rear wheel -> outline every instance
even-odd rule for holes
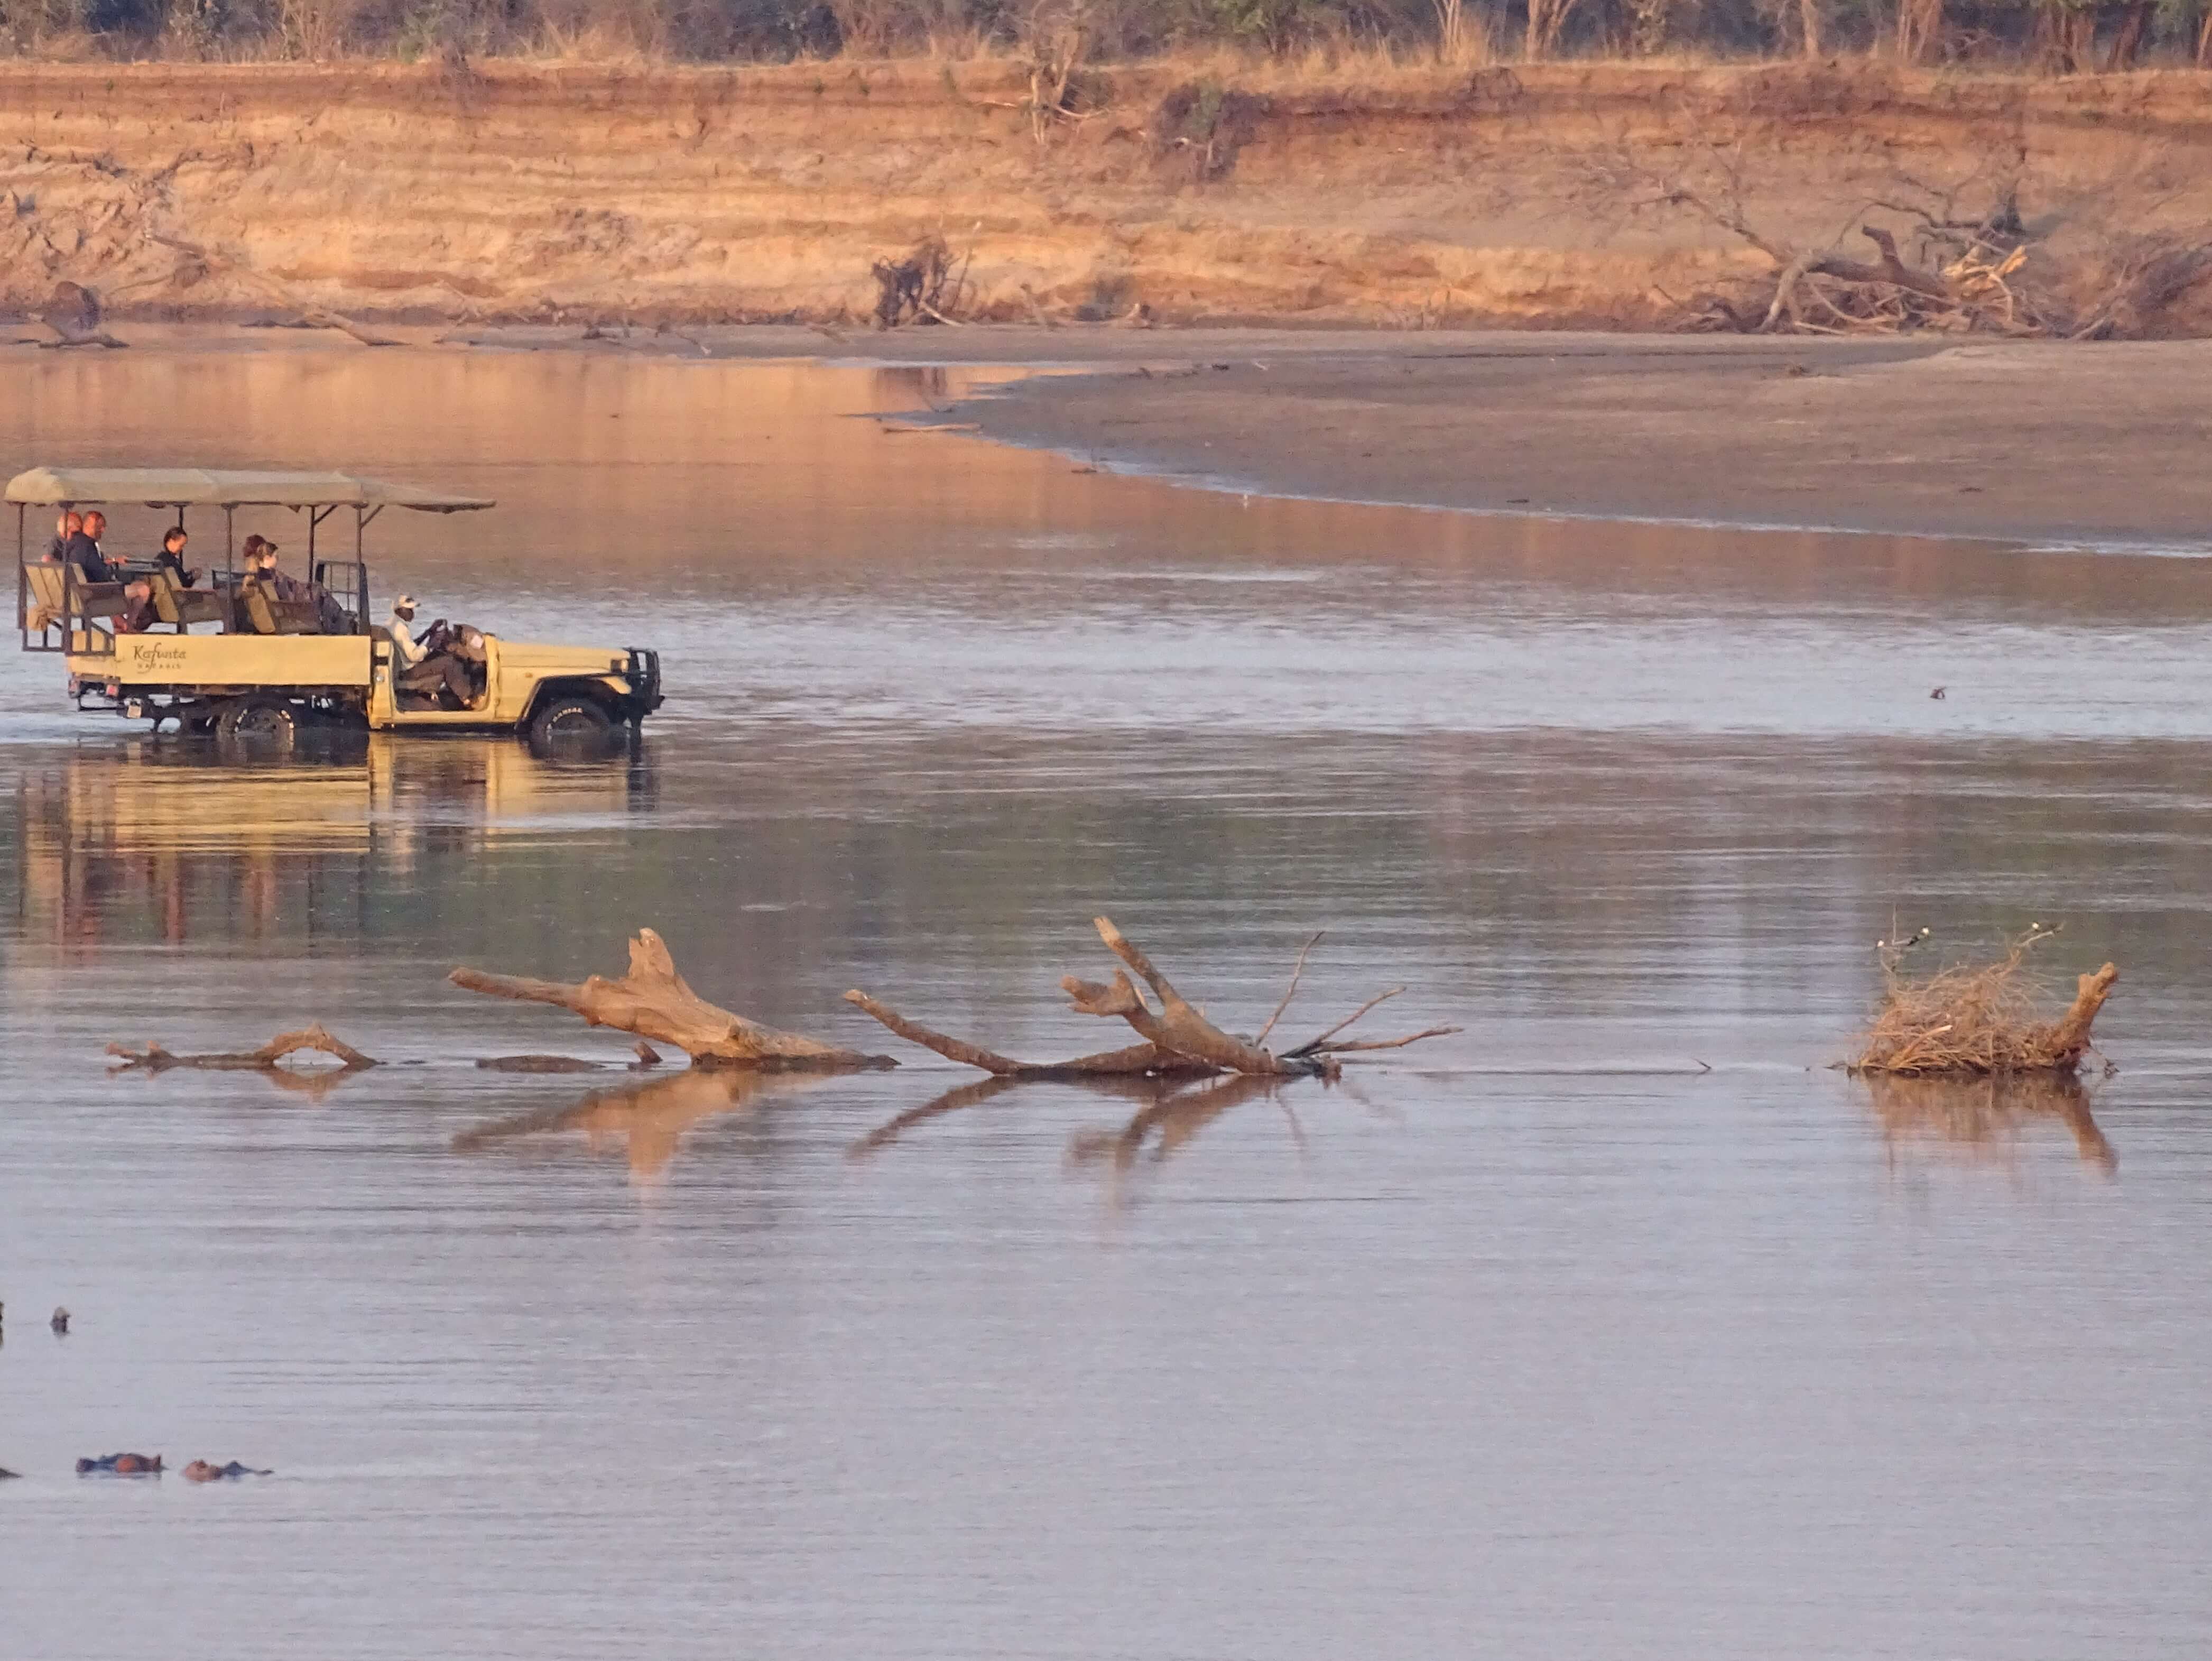
[[[253,754],[279,755],[289,753],[297,742],[302,722],[301,710],[287,700],[272,697],[247,697],[231,703],[222,711],[215,723],[216,736],[225,744]]]
[[[595,754],[609,747],[616,720],[602,702],[585,695],[556,696],[543,704],[527,724],[527,737],[533,751],[542,753]]]

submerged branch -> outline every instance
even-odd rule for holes
[[[107,1054],[120,1058],[120,1065],[110,1070],[115,1073],[138,1071],[157,1074],[174,1068],[224,1071],[276,1071],[286,1058],[301,1050],[331,1054],[343,1063],[337,1071],[353,1071],[379,1066],[380,1062],[350,1046],[317,1023],[306,1029],[281,1033],[253,1051],[182,1055],[174,1054],[157,1042],[147,1042],[137,1051],[118,1042],[108,1045]]]

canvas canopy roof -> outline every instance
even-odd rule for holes
[[[215,506],[404,508],[428,512],[448,513],[489,508],[494,502],[340,472],[295,472],[159,469],[40,467],[16,475],[7,485],[5,496],[9,502],[43,505],[133,502],[161,507]]]

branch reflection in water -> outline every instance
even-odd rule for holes
[[[2109,1175],[2118,1170],[2118,1156],[2091,1114],[2092,1092],[2076,1074],[2016,1074],[1966,1080],[1872,1074],[1863,1075],[1893,1165],[1900,1151],[1913,1148],[1951,1148],[1974,1159],[2009,1159],[2016,1153],[2027,1129],[2039,1123],[2057,1120],[2072,1134],[2081,1161]]]
[[[1239,1105],[1264,1098],[1275,1099],[1302,1158],[1308,1148],[1302,1123],[1283,1095],[1288,1081],[1268,1076],[1228,1074],[1197,1079],[1139,1076],[1056,1080],[1047,1086],[1020,1079],[993,1078],[957,1086],[885,1122],[849,1146],[848,1158],[864,1159],[878,1153],[921,1124],[1018,1092],[1034,1092],[1041,1088],[1079,1090],[1087,1096],[1116,1098],[1139,1104],[1126,1123],[1114,1129],[1079,1130],[1070,1138],[1066,1163],[1072,1172],[1103,1167],[1107,1174],[1109,1202],[1119,1209],[1136,1197],[1131,1185],[1143,1168],[1163,1165],[1207,1125]]]
[[[685,1135],[704,1122],[836,1081],[830,1075],[750,1069],[695,1068],[680,1073],[592,1092],[574,1104],[480,1124],[456,1134],[451,1147],[459,1154],[484,1153],[513,1141],[581,1132],[586,1150],[599,1153],[620,1142],[634,1186],[653,1187],[665,1181]]]

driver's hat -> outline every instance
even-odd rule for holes
[[[410,595],[403,593],[394,599],[392,605],[394,610],[406,609],[410,610],[416,608],[416,600]]]

